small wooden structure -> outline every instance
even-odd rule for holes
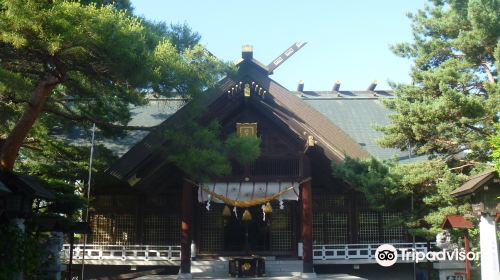
[[[468,232],[465,230],[473,228],[473,224],[464,217],[460,215],[447,215],[443,224],[441,227],[444,229],[460,229],[464,230],[463,235],[464,233],[464,242],[465,252],[466,256],[467,254],[470,250],[470,243],[468,237]],[[470,261],[466,257],[465,262],[466,276],[466,280],[470,280]]]
[[[33,177],[15,172],[6,170],[4,171],[0,171],[0,219],[3,215],[3,222],[17,220],[22,220],[31,215],[32,211],[32,205],[35,198],[50,200],[54,198],[53,194],[40,185]]]
[[[476,175],[471,178],[461,186],[453,191],[451,195],[455,197],[470,197],[474,214],[480,217],[480,236],[481,258],[481,271],[482,279],[500,279],[500,272],[499,253],[497,234],[497,219],[500,208],[500,180],[498,176],[498,172],[494,170],[489,170]]]

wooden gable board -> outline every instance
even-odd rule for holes
[[[325,151],[326,156],[331,160],[341,161],[347,156],[355,158],[365,158],[370,155],[354,140],[320,113],[278,83],[268,77],[256,64],[252,62],[247,64],[241,63],[237,76],[224,78],[217,86],[207,92],[202,98],[200,105],[204,108],[208,108],[232,87],[241,81],[251,80],[260,84],[268,93],[263,100],[268,110],[273,110],[273,114],[288,125],[290,129],[294,131],[297,136],[305,140],[304,132],[312,136]],[[155,147],[163,143],[161,132],[164,128],[173,126],[182,119],[189,105],[189,103],[161,124],[158,129],[150,133],[141,141],[133,147],[108,169],[107,173],[117,178],[124,180],[134,176],[134,172],[139,166],[152,158]]]

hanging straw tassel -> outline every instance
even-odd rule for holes
[[[273,210],[270,202],[267,202],[263,209],[264,213],[269,214],[273,212]]]
[[[222,215],[225,218],[229,218],[231,215],[231,211],[227,205],[226,204],[223,210]]]
[[[222,212],[223,220],[223,225],[226,226],[230,217],[231,217],[231,211],[227,205],[226,204]]]
[[[250,221],[252,219],[252,215],[251,214],[248,210],[249,209],[246,209],[243,214],[242,219],[244,221]]]

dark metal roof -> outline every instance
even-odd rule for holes
[[[10,189],[2,182],[0,180],[0,194],[11,193]]]
[[[355,91],[347,90],[342,90],[340,91],[304,91],[300,92],[296,91],[294,93],[305,99],[346,99],[344,98],[353,99],[378,99],[378,97],[387,97],[392,98],[394,96],[392,91],[384,90],[378,90],[374,91],[364,90]]]
[[[275,100],[276,104],[286,109],[290,112],[290,121],[297,123],[303,127],[307,132],[313,135],[318,142],[318,145],[323,147],[326,150],[332,152],[334,157],[338,160],[344,159],[346,155],[355,158],[364,158],[370,155],[353,139],[334,123],[312,107],[307,105],[304,101],[272,79],[262,76],[257,73],[250,71],[249,75],[259,83],[264,86]],[[335,159],[330,156],[329,159]]]
[[[401,151],[397,149],[380,147],[376,142],[378,138],[382,137],[382,133],[374,129],[374,125],[389,125],[389,119],[388,117],[391,112],[382,103],[381,98],[393,98],[391,91],[342,91],[338,92],[316,91],[307,91],[305,92],[294,92],[299,96],[307,103],[339,127],[373,156],[383,160],[395,157],[403,162],[409,159],[409,153],[406,151]]]
[[[131,108],[131,119],[127,125],[136,126],[152,127],[160,124],[180,109],[187,102],[183,99],[177,98],[158,98],[150,97],[148,104]],[[116,156],[120,157],[132,148],[136,144],[146,137],[150,132],[142,130],[131,130],[126,132],[122,137],[109,138],[104,136],[98,131],[96,131],[95,140],[97,144],[102,144],[113,152]],[[90,146],[91,142],[91,133],[89,129],[85,130],[80,127],[75,127],[68,131],[55,131],[51,132],[57,137],[66,141],[70,141],[73,144],[84,146]]]
[[[171,116],[186,104],[186,100],[175,98],[170,99],[162,98],[152,98],[147,105],[132,108],[132,118],[128,125],[133,126],[155,126],[160,124]],[[146,137],[150,133],[146,131],[128,131],[126,136],[115,139],[104,139],[103,144],[108,148],[115,152],[119,156],[121,156],[137,143]]]
[[[46,189],[36,181],[33,177],[15,172],[11,171],[2,171],[0,174],[0,181],[13,193],[24,193],[24,194],[45,199],[53,199],[54,197],[52,193]]]
[[[497,176],[497,172],[494,170],[487,170],[472,177],[462,185],[458,188],[451,192],[451,196],[455,197],[459,197],[464,196],[471,194],[477,190],[479,188],[485,184],[491,179],[496,176]]]

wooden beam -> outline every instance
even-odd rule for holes
[[[181,235],[181,264],[180,269],[181,274],[191,274],[191,250],[190,250],[192,239],[193,224],[192,223],[193,219],[193,215],[192,211],[193,207],[193,188],[189,182],[183,181],[182,194]]]
[[[467,229],[465,229],[464,232],[464,239],[465,251],[466,257],[470,251],[470,246]],[[471,278],[471,268],[470,261],[467,257],[465,260],[466,279],[466,280],[470,280]]]
[[[302,215],[302,224],[303,258],[303,273],[314,273],[313,262],[312,233],[312,195],[311,180],[307,180],[301,184]]]
[[[270,74],[285,61],[300,49],[308,42],[296,42],[270,63],[267,67]]]

